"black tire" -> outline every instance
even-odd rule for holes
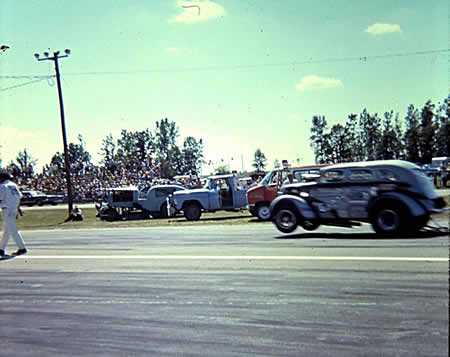
[[[200,205],[196,203],[187,203],[183,209],[184,215],[185,218],[190,221],[197,221],[200,219],[202,211]]]
[[[271,215],[270,208],[269,206],[265,204],[260,204],[262,205],[257,206],[256,211],[256,216],[259,220],[264,221],[266,221],[270,219]]]
[[[298,226],[298,218],[296,213],[292,209],[286,208],[282,208],[278,210],[273,219],[273,222],[279,231],[286,234],[294,232]]]
[[[409,215],[406,209],[400,204],[396,202],[390,201],[389,202],[381,203],[373,210],[371,222],[372,226],[376,233],[386,235],[391,235],[403,233],[407,231],[405,228],[408,221],[408,217]]]

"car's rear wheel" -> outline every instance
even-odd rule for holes
[[[263,204],[263,205],[258,206],[256,209],[256,215],[258,218],[259,219],[263,221],[266,221],[270,219],[271,215],[270,209],[268,205]]]
[[[404,208],[397,204],[393,203],[388,205],[381,205],[375,209],[372,218],[372,226],[375,231],[380,234],[387,234],[389,235],[401,233],[405,231],[404,227],[407,220],[407,214]]]
[[[278,230],[282,232],[283,233],[291,233],[297,229],[298,224],[298,220],[297,215],[293,211],[288,208],[284,208],[279,210],[276,214],[274,218],[274,222]]]
[[[201,215],[201,207],[196,203],[190,203],[186,204],[183,210],[185,218],[190,221],[196,221],[200,219]]]

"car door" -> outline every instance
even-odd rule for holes
[[[344,199],[345,171],[342,169],[332,169],[322,173],[320,182],[311,189],[310,195],[314,200],[313,204],[319,213],[321,218],[326,219],[346,218],[348,215],[348,209],[347,204]]]
[[[348,177],[349,184],[345,189],[345,196],[348,206],[348,218],[353,219],[363,219],[368,217],[368,202],[370,198],[370,193],[375,177],[374,173],[369,169],[354,168],[349,170]]]

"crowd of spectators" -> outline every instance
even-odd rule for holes
[[[113,172],[103,167],[97,167],[93,166],[81,172],[72,174],[71,177],[73,197],[76,202],[89,202],[96,201],[108,189],[122,187],[136,187],[141,190],[157,184],[164,184],[175,183],[180,184],[186,187],[197,187],[202,184],[196,177],[186,176],[181,177],[177,180],[163,179],[159,177],[159,173],[149,168],[117,168]],[[49,194],[66,194],[66,179],[64,171],[58,170],[44,169],[43,173],[34,175],[30,177],[17,177],[18,184],[22,190],[34,190],[43,192]]]

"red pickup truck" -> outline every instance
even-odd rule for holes
[[[247,197],[250,213],[261,220],[268,220],[270,217],[270,212],[269,208],[271,203],[276,197],[280,188],[284,184],[289,183],[310,181],[318,179],[320,174],[320,168],[327,166],[325,165],[307,165],[305,166],[291,167],[275,169],[267,174],[266,175],[257,186],[251,187],[247,192]]]

